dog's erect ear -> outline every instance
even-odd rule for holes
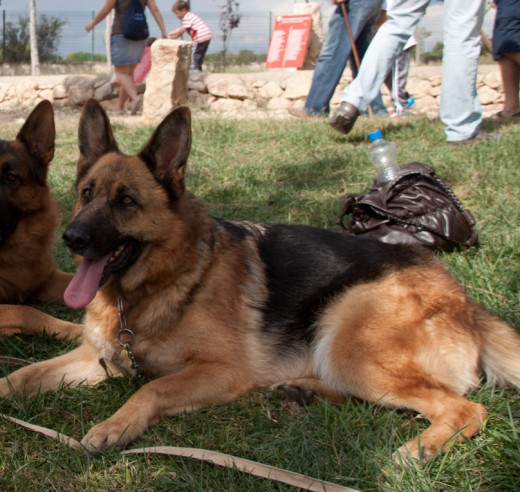
[[[185,107],[179,107],[168,114],[155,131],[147,144],[140,154],[140,156],[146,163],[156,178],[166,186],[174,191],[178,193],[183,191],[184,187],[184,176],[185,168],[191,147],[191,117],[189,108]]]
[[[78,174],[81,175],[89,167],[103,155],[110,152],[118,152],[117,144],[114,138],[109,118],[99,102],[94,99],[89,99],[84,105],[79,124],[78,134],[80,157],[78,164]]]
[[[36,158],[47,168],[54,156],[56,134],[55,129],[54,113],[52,105],[48,100],[44,100],[37,105],[26,120],[19,132],[16,139],[22,142],[30,154]]]

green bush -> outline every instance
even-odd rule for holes
[[[87,52],[75,52],[69,54],[65,57],[64,61],[68,63],[74,63],[95,62],[106,62],[106,56],[99,54],[95,54]]]

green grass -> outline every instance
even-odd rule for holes
[[[401,164],[416,160],[433,165],[478,220],[481,244],[478,249],[439,255],[444,263],[459,277],[471,296],[519,330],[520,326],[520,207],[519,124],[488,127],[500,135],[500,140],[455,148],[445,144],[443,127],[438,121],[418,120],[391,127],[390,121],[361,120],[348,138],[334,132],[323,120],[301,121],[237,121],[194,117],[194,144],[187,174],[188,188],[203,199],[212,214],[231,219],[302,223],[334,229],[341,193],[362,191],[374,177],[368,160],[366,134],[380,126],[397,147]],[[474,439],[456,446],[450,453],[427,464],[403,469],[391,462],[391,453],[405,440],[419,433],[428,423],[410,412],[384,408],[354,400],[342,406],[325,403],[306,408],[271,400],[260,391],[232,403],[166,419],[146,433],[136,446],[170,445],[199,447],[229,453],[362,490],[437,491],[518,491],[520,480],[520,397],[517,390],[480,389],[469,397],[488,406],[491,415],[483,431]],[[0,490],[29,491],[51,490],[194,491],[256,491],[293,490],[288,486],[184,458],[130,456],[124,458],[114,451],[97,458],[78,452],[5,421],[0,421]],[[94,424],[111,415],[136,389],[128,380],[110,380],[92,388],[67,389],[30,398],[19,396],[0,400],[0,412],[57,430],[78,439]],[[58,118],[57,151],[50,175],[50,183],[63,208],[63,224],[68,219],[74,196],[72,186],[77,155],[76,122]],[[68,351],[73,345],[46,336],[32,337],[0,337],[0,354],[40,360]],[[115,125],[114,130],[122,151],[137,152],[151,133],[152,127]],[[38,306],[55,315],[77,321],[81,314],[58,305]],[[74,264],[59,244],[57,254],[61,267],[71,270]],[[4,126],[2,138],[14,137],[17,125]],[[14,369],[0,362],[0,376]]]

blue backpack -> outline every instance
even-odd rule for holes
[[[140,0],[132,0],[132,1],[125,15],[122,27],[122,32],[125,38],[132,40],[143,40],[149,38],[149,30],[143,6],[141,4]]]

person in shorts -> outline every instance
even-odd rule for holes
[[[520,76],[520,1],[516,0],[495,0],[496,9],[497,8],[493,30],[493,59],[498,62],[503,85],[504,95],[503,109],[494,115],[493,119],[505,119],[520,120],[519,88]]]
[[[111,60],[120,88],[117,106],[118,113],[125,113],[125,104],[129,101],[130,114],[136,114],[142,103],[142,97],[137,93],[137,89],[133,79],[133,73],[140,60],[147,43],[146,39],[137,41],[128,39],[122,34],[122,26],[125,14],[130,6],[132,0],[106,0],[104,5],[98,12],[93,20],[84,27],[88,33],[98,24],[105,19],[113,9],[115,13],[113,22],[111,27],[110,48]],[[167,33],[162,16],[154,0],[140,0],[143,7],[148,7],[160,30],[163,38],[167,38]]]

